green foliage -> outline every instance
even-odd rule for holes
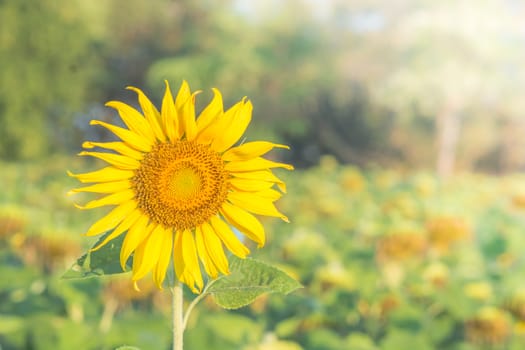
[[[524,267],[520,251],[524,248],[521,229],[525,223],[521,201],[523,176],[492,178],[466,174],[444,183],[427,174],[402,174],[392,171],[377,171],[362,172],[355,168],[338,165],[333,158],[325,157],[318,168],[294,174],[294,181],[289,181],[289,191],[295,195],[283,198],[280,209],[291,214],[292,227],[275,225],[271,230],[273,243],[263,253],[283,263],[287,271],[294,271],[306,289],[279,304],[274,298],[264,312],[275,316],[267,318],[277,335],[298,341],[305,348],[397,349],[414,347],[420,349],[501,348],[512,339],[523,346],[523,339],[515,329],[522,323],[522,316],[517,316],[516,296],[525,286],[520,278],[514,275]],[[486,306],[495,307],[498,311],[483,319],[479,312]],[[478,331],[484,321],[492,331]]]
[[[240,344],[246,344],[255,343],[263,336],[263,325],[245,316],[223,311],[220,313],[216,313],[204,318],[199,318],[198,326],[188,330],[185,336],[185,347],[191,349],[205,349],[209,348],[228,349],[234,349]],[[235,330],[233,331],[225,331],[227,330]]]
[[[186,348],[254,349],[347,349],[374,350],[416,346],[422,349],[463,349],[500,348],[521,349],[525,343],[521,330],[525,290],[521,272],[524,267],[522,229],[525,224],[523,176],[492,177],[464,174],[445,183],[426,173],[409,174],[377,169],[364,172],[354,167],[340,165],[331,158],[323,158],[320,165],[307,171],[297,171],[287,181],[289,194],[279,202],[280,209],[288,214],[292,223],[287,225],[271,220],[265,221],[269,244],[263,249],[253,251],[254,259],[231,259],[232,274],[213,283],[188,320]],[[134,292],[128,276],[118,277],[61,279],[65,267],[69,267],[86,247],[77,244],[89,241],[80,235],[94,219],[86,212],[78,213],[64,195],[54,193],[74,184],[57,184],[57,178],[70,181],[63,173],[65,163],[55,158],[53,166],[2,164],[1,182],[17,184],[0,193],[0,296],[0,343],[5,350],[31,346],[36,349],[103,348],[113,349],[126,343],[141,348],[166,348],[171,341],[167,326],[170,310],[167,291],[158,291],[148,278],[141,282],[141,293]],[[226,312],[217,306],[210,294],[228,307],[238,306],[221,296],[221,288],[235,283],[251,287],[236,298],[246,304],[256,294],[277,289],[284,293],[297,287],[286,275],[298,280],[305,287],[289,295],[276,294],[260,295],[248,306]],[[117,262],[118,241],[83,259],[73,277],[109,274],[103,258]],[[264,267],[259,261],[279,262],[279,270]],[[52,205],[51,216],[41,203]],[[62,225],[60,236],[55,229],[58,220]],[[253,284],[263,285],[263,289],[251,288]],[[245,274],[247,270],[261,273]]]
[[[0,63],[2,69],[2,77],[0,84],[0,157],[6,159],[33,158],[47,154],[52,150],[62,149],[71,139],[72,119],[73,113],[86,104],[90,87],[95,73],[96,61],[93,55],[92,41],[83,24],[80,14],[74,12],[74,4],[67,1],[48,1],[36,2],[28,0],[10,0],[0,2]]]

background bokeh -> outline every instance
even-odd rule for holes
[[[175,90],[183,79],[204,92],[197,97],[198,110],[211,99],[211,87],[220,88],[227,106],[247,95],[254,104],[253,122],[246,136],[250,140],[263,138],[292,146],[290,151],[275,151],[272,157],[294,164],[298,171],[278,174],[287,180],[289,193],[280,201],[280,208],[291,218],[291,225],[267,219],[268,246],[253,253],[257,258],[277,262],[306,286],[289,297],[273,295],[261,298],[254,305],[231,313],[218,310],[210,299],[198,307],[190,323],[186,343],[188,349],[294,350],[299,349],[525,349],[525,268],[522,253],[525,248],[525,150],[525,3],[518,0],[251,0],[97,0],[5,0],[0,2],[0,182],[4,185],[0,193],[0,349],[113,349],[125,343],[145,349],[168,349],[169,339],[169,294],[144,285],[141,295],[131,291],[126,277],[65,281],[59,277],[93,241],[80,236],[103,211],[79,212],[65,193],[76,185],[64,172],[92,169],[96,162],[76,157],[83,140],[104,140],[111,136],[88,123],[93,118],[119,123],[117,115],[103,104],[115,98],[137,106],[134,93],[125,89],[129,84],[143,89],[158,106],[167,78]]]

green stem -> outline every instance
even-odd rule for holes
[[[216,280],[213,280],[207,284],[201,294],[198,295],[189,305],[185,313],[183,320],[183,326],[184,330],[186,328],[189,317],[193,309],[197,304],[199,302],[206,296],[208,295],[207,289],[208,290],[209,289],[211,285],[213,285]]]
[[[183,334],[184,330],[183,313],[183,291],[181,282],[176,282],[175,286],[170,288],[172,293],[172,302],[173,306],[172,311],[173,333],[173,350],[183,350]]]

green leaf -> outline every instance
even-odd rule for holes
[[[120,251],[125,235],[122,235],[109,242],[101,248],[95,251],[90,250],[76,261],[73,265],[62,277],[64,279],[73,279],[84,278],[114,274],[124,273],[120,265]],[[105,239],[111,232],[110,230],[98,240],[92,248],[95,247]],[[127,263],[127,268],[131,267],[130,260]]]
[[[254,301],[257,297],[263,294],[276,292],[286,294],[302,287],[301,284],[281,270],[277,268],[257,260],[249,258],[243,259],[232,257],[230,261],[230,268],[231,274],[220,278],[212,283],[207,292],[213,295],[216,302],[219,306],[228,309],[236,309],[247,305]]]
[[[346,338],[345,343],[345,348],[349,349],[358,350],[378,350],[378,347],[374,343],[371,337],[365,333],[357,332],[353,332]]]
[[[387,334],[381,342],[380,348],[384,350],[411,349],[430,350],[434,348],[428,341],[428,340],[424,334],[420,332],[409,331],[391,327]]]
[[[14,316],[6,316],[8,315],[2,316],[0,314],[0,334],[5,334],[18,331],[24,326],[24,320],[22,317]]]

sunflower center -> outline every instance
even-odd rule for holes
[[[186,201],[190,200],[198,196],[202,184],[202,180],[197,171],[188,164],[188,167],[183,167],[187,165],[185,163],[182,168],[177,170],[173,171],[172,177],[170,181],[168,186],[170,191],[173,196],[179,197],[180,200]]]
[[[166,227],[170,227],[181,230],[194,228],[209,220],[212,216],[217,214],[225,200],[228,192],[228,174],[224,167],[224,163],[219,154],[213,151],[207,146],[188,141],[178,141],[174,143],[164,143],[156,145],[143,159],[133,178],[135,197],[139,208],[153,221]]]

